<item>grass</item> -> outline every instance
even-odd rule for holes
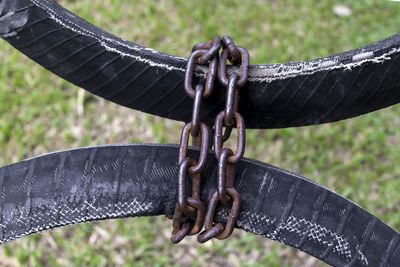
[[[282,62],[302,60],[329,55],[370,43],[398,32],[398,18],[400,3],[385,1],[340,1],[353,11],[350,17],[338,17],[333,12],[334,1],[292,0],[281,3],[277,1],[187,1],[183,0],[163,1],[83,0],[61,0],[60,3],[91,22],[128,40],[172,54],[187,57],[192,44],[210,39],[216,34],[228,34],[240,45],[249,49],[253,64]],[[181,124],[126,109],[93,96],[47,72],[3,41],[0,44],[0,164],[2,165],[55,150],[108,143],[133,142],[148,142],[177,143]],[[358,118],[325,125],[264,131],[248,130],[247,156],[297,172],[335,190],[373,213],[399,231],[400,227],[400,214],[398,210],[400,202],[400,150],[399,145],[400,107],[396,105]],[[5,266],[133,266],[165,265],[176,266],[240,265],[247,266],[322,266],[320,262],[285,246],[239,231],[227,241],[214,241],[200,246],[191,238],[176,246],[169,244],[170,222],[161,217],[105,221],[72,226],[14,241],[0,248],[0,265]]]

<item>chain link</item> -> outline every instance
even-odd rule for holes
[[[173,228],[171,239],[173,243],[179,243],[185,236],[199,233],[204,224],[206,230],[197,236],[199,242],[203,243],[213,238],[224,239],[231,235],[239,215],[241,202],[240,195],[234,187],[234,177],[235,165],[243,156],[245,148],[245,127],[243,117],[238,113],[239,89],[244,86],[248,79],[249,55],[246,49],[235,45],[231,38],[226,36],[222,39],[217,36],[212,40],[206,43],[196,44],[193,48],[187,64],[184,86],[186,94],[194,100],[192,116],[192,120],[185,125],[182,131],[179,153],[178,187],[177,192],[178,198],[173,219]],[[206,164],[211,130],[205,123],[201,122],[201,108],[203,99],[209,97],[212,93],[216,76],[227,89],[225,109],[218,114],[215,121],[214,138],[214,152],[218,162],[218,188],[212,193],[207,209],[200,199],[201,181],[201,173]],[[214,216],[219,202],[226,204],[232,202],[230,212],[225,225],[221,223],[214,224]],[[208,69],[205,86],[201,84],[192,85],[195,65],[196,63],[203,65],[208,64]],[[233,127],[237,128],[237,142],[235,154],[230,148],[223,147],[224,142],[229,138]],[[189,132],[192,137],[192,145],[200,147],[200,155],[197,161],[187,156],[189,137]],[[227,76],[227,59],[233,64],[240,64],[240,74],[231,73]],[[187,176],[191,176],[192,184],[192,195],[188,197],[186,191],[186,184]],[[223,50],[219,61],[219,51],[222,45]]]
[[[240,56],[240,70],[239,81],[235,85],[239,88],[243,87],[246,83],[248,79],[249,59],[249,55],[247,50],[241,47],[238,46],[236,47],[239,52]],[[229,49],[224,47],[219,63],[218,72],[218,76],[220,83],[227,87],[229,82],[229,79],[227,75],[227,64],[228,56],[230,56],[230,54]]]
[[[186,68],[184,85],[185,91],[191,98],[195,98],[195,90],[193,90],[192,84],[195,65],[197,60],[203,56],[207,54],[207,50],[201,49],[192,52],[188,60],[187,68]],[[206,84],[204,93],[204,97],[208,97],[212,94],[215,79],[217,75],[218,61],[218,57],[214,56],[209,63],[209,67],[206,80]]]

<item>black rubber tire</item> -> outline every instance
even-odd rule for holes
[[[192,100],[185,95],[182,85],[186,60],[142,47],[114,36],[94,26],[61,7],[52,0],[0,0],[0,36],[36,62],[63,78],[95,94],[122,105],[145,112],[176,120],[189,121],[191,116]],[[383,40],[345,53],[304,62],[251,66],[248,85],[242,89],[239,111],[244,117],[247,128],[277,128],[317,124],[336,121],[360,115],[398,103],[400,99],[400,33]],[[225,90],[218,86],[215,93],[204,105],[204,121],[212,123],[217,113],[223,109]],[[204,79],[205,69],[199,66],[196,70],[197,81]],[[238,71],[235,67],[229,71]]]
[[[0,244],[23,236],[56,227],[88,221],[124,217],[149,216],[165,214],[172,215],[176,203],[177,145],[111,145],[89,148],[83,148],[49,154],[0,168]],[[237,224],[238,228],[281,242],[301,250],[334,266],[400,266],[400,248],[399,235],[383,222],[352,202],[306,178],[269,165],[251,160],[245,159],[238,163],[235,173],[236,181],[235,186],[242,196],[242,208]],[[210,153],[208,164],[204,171],[204,177],[210,178],[203,181],[201,198],[205,203],[216,186],[216,160]],[[217,221],[223,222],[230,208],[223,205],[217,213]],[[198,156],[198,151],[191,150],[189,154],[194,157]]]

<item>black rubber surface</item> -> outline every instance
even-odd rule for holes
[[[109,34],[74,15],[60,6],[52,0],[0,0],[0,36],[16,48],[41,65],[67,80],[91,92],[121,105],[171,119],[189,121],[193,101],[186,96],[182,87],[186,60],[142,47]],[[345,53],[304,62],[252,66],[250,70],[250,83],[242,90],[239,111],[244,117],[247,128],[279,128],[324,123],[340,120],[360,115],[398,103],[400,99],[400,33],[383,40]],[[223,110],[224,90],[219,86],[211,99],[204,104],[204,121],[212,123],[218,111]],[[198,66],[196,73],[198,81],[204,78],[205,69]],[[235,67],[228,71],[238,71]],[[189,52],[192,44],[188,44]]]
[[[146,216],[166,214],[172,215],[176,202],[177,146],[167,145],[111,145],[98,147],[85,148],[53,153],[0,168],[0,242],[4,243],[19,237],[56,227],[87,221],[123,217]],[[400,266],[400,249],[399,234],[372,215],[355,204],[333,192],[303,177],[275,167],[255,161],[243,159],[236,168],[236,187],[242,196],[243,202],[237,227],[245,230],[292,246],[335,266]],[[203,176],[208,178],[202,185],[203,190],[201,198],[204,202],[216,187],[216,161],[211,153]],[[217,213],[217,221],[225,221],[229,207],[223,205]],[[190,156],[197,156],[198,151],[190,151]]]

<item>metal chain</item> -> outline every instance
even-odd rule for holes
[[[200,201],[201,178],[201,173],[206,164],[209,147],[209,138],[211,130],[205,123],[201,122],[201,108],[203,99],[211,95],[217,74],[219,52],[221,45],[221,40],[218,36],[207,43],[200,43],[194,46],[188,61],[185,76],[184,88],[187,95],[194,100],[192,116],[192,120],[183,127],[179,150],[179,160],[178,187],[177,191],[178,199],[173,217],[173,229],[171,239],[172,243],[179,243],[186,235],[194,235],[200,232],[203,226],[205,214],[205,205]],[[203,84],[197,84],[194,90],[192,84],[196,62],[202,65],[209,64],[205,87]],[[187,152],[189,140],[189,132],[192,137],[192,145],[200,147],[200,155],[197,161],[187,156]],[[188,174],[191,178],[192,182],[192,194],[189,198],[186,193],[186,181]]]
[[[203,243],[213,238],[224,239],[231,235],[239,215],[241,200],[240,195],[234,187],[234,173],[235,165],[243,156],[245,148],[245,127],[243,118],[238,112],[239,89],[244,86],[248,79],[249,55],[246,49],[235,45],[231,38],[225,35],[222,40],[218,36],[209,42],[196,44],[193,48],[186,68],[184,85],[186,94],[194,99],[192,120],[183,127],[179,151],[179,165],[177,195],[178,199],[173,217],[173,231],[171,237],[172,243],[179,243],[186,235],[194,235],[200,232],[204,222],[206,230],[197,236],[199,242]],[[200,121],[202,100],[211,95],[217,74],[221,84],[228,88],[225,107],[216,117],[214,133],[214,150],[218,163],[218,188],[212,193],[206,212],[205,205],[200,201],[201,173],[206,164],[209,145],[210,128],[204,123]],[[225,226],[221,223],[212,223],[218,203],[228,204],[232,199],[232,207]],[[196,61],[199,65],[209,65],[205,86],[198,83],[193,90],[192,84]],[[224,142],[228,139],[234,126],[237,128],[237,144],[235,153],[229,148],[223,146]],[[187,151],[189,139],[189,132],[192,137],[192,145],[200,147],[200,155],[197,161],[187,156]],[[232,73],[227,76],[227,59],[233,64],[240,64],[240,74]],[[188,174],[192,181],[192,194],[190,198],[186,194],[186,182]],[[219,50],[222,45],[223,51],[219,61]]]
[[[241,202],[240,195],[234,187],[234,173],[235,165],[243,156],[245,148],[245,127],[243,118],[238,112],[239,89],[245,85],[248,79],[249,57],[247,50],[234,44],[231,38],[225,36],[222,40],[223,50],[219,64],[218,71],[218,77],[221,84],[227,87],[227,93],[225,109],[218,114],[215,121],[214,150],[218,163],[218,188],[213,193],[209,201],[204,223],[206,230],[198,235],[197,239],[201,244],[213,238],[224,239],[231,235],[239,215]],[[228,204],[232,199],[232,206],[225,226],[221,223],[214,224],[214,219],[215,213],[218,203]],[[235,153],[229,148],[223,147],[223,143],[229,138],[231,129],[235,125],[237,129],[237,144]],[[227,77],[227,62],[228,58],[232,64],[240,64],[240,74],[232,73]],[[228,129],[223,133],[224,126]]]

